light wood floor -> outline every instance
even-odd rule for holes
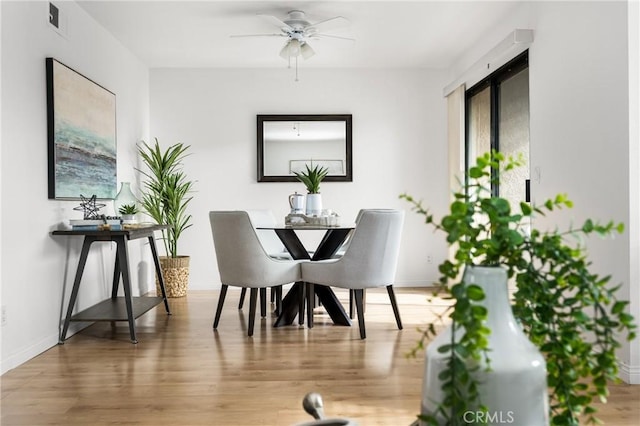
[[[423,360],[405,357],[420,336],[417,329],[433,316],[425,290],[398,289],[397,294],[405,330],[397,330],[386,293],[383,289],[367,292],[367,340],[360,340],[357,325],[350,327],[333,326],[327,316],[318,312],[315,316],[315,327],[310,330],[296,325],[275,329],[271,326],[275,318],[257,319],[254,338],[246,337],[247,305],[242,312],[237,309],[239,291],[229,291],[219,329],[213,332],[212,321],[218,292],[191,292],[186,298],[170,300],[173,315],[167,318],[161,305],[136,321],[139,345],[130,344],[127,323],[98,323],[73,336],[63,345],[55,347],[2,376],[1,425],[96,425],[119,424],[170,425],[252,425],[285,426],[311,420],[302,408],[301,401],[306,392],[317,391],[323,396],[327,417],[350,417],[362,425],[410,425],[419,411],[423,365]],[[601,417],[608,426],[640,425],[640,386],[614,385],[609,403],[601,408]],[[347,293],[337,290],[339,297],[345,302]]]

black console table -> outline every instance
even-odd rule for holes
[[[83,236],[84,240],[66,315],[62,331],[58,342],[63,345],[71,321],[128,321],[131,340],[133,344],[137,343],[135,328],[135,319],[142,315],[163,301],[167,314],[171,315],[155,242],[154,231],[166,229],[167,225],[149,225],[120,230],[65,230],[53,231],[51,235],[78,236]],[[111,298],[97,304],[72,316],[91,243],[96,242],[116,242],[117,248]],[[127,241],[141,238],[148,238],[162,294],[162,297],[132,297],[129,260]],[[124,297],[117,297],[120,276],[122,278]]]

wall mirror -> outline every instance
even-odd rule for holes
[[[305,170],[306,165],[313,167],[317,165],[329,168],[329,172],[324,181],[352,181],[352,115],[327,114],[325,115],[257,115],[257,150],[258,182],[298,182],[294,172]]]

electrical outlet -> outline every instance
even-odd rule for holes
[[[7,322],[7,315],[6,306],[4,305],[2,305],[1,310],[1,316],[0,323],[1,321],[1,326],[5,326]]]
[[[433,263],[433,259],[431,255],[427,255],[426,258],[426,260],[428,264],[432,264]]]

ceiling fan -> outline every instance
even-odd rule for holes
[[[349,21],[345,18],[341,16],[337,16],[314,23],[309,22],[306,17],[305,12],[298,10],[293,10],[288,12],[287,17],[283,20],[271,15],[259,14],[258,16],[262,17],[280,29],[280,33],[258,34],[230,35],[232,37],[284,37],[287,39],[285,44],[280,51],[280,56],[287,61],[291,66],[291,59],[294,58],[296,69],[296,81],[298,81],[297,72],[297,60],[299,56],[306,60],[313,56],[315,52],[309,44],[310,39],[330,38],[354,41],[354,39],[337,35],[320,32],[321,29],[335,28],[348,25]]]

